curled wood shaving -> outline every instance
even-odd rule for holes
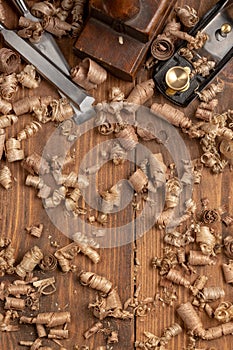
[[[23,299],[10,297],[6,297],[5,299],[5,303],[4,308],[8,310],[24,310],[25,308],[25,300]]]
[[[18,90],[18,81],[16,73],[11,73],[13,74],[4,75],[4,74],[0,76],[0,94],[3,99],[8,100],[12,100],[15,96]]]
[[[210,224],[218,222],[220,220],[220,216],[218,211],[214,209],[208,209],[204,210],[204,211],[202,215],[202,219],[203,223],[208,224]]]
[[[4,276],[6,274],[10,274],[14,273],[15,254],[15,250],[11,245],[11,241],[10,241],[3,239],[0,242],[0,276]]]
[[[42,21],[42,25],[43,29],[47,31],[60,38],[63,36],[65,36],[71,33],[72,29],[72,25],[67,22],[60,19],[59,18],[50,16],[45,16]]]
[[[95,334],[101,331],[103,327],[103,324],[100,322],[96,322],[93,326],[86,331],[84,333],[84,338],[87,339],[88,339]]]
[[[166,276],[166,278],[175,284],[181,285],[185,287],[186,288],[190,288],[191,284],[189,280],[186,279],[180,271],[173,268],[172,269],[171,268]]]
[[[216,97],[217,94],[223,91],[224,87],[224,83],[222,80],[218,79],[216,84],[214,83],[210,84],[208,88],[202,91],[201,93],[197,93],[200,100],[207,103],[209,102]]]
[[[18,81],[21,85],[30,89],[34,89],[39,87],[41,80],[41,79],[37,72],[35,67],[32,65],[26,65],[24,68],[17,76]]]
[[[26,228],[26,231],[31,234],[31,235],[36,237],[39,238],[40,238],[44,227],[43,224],[39,224],[38,226],[34,226],[34,225],[31,226]]]
[[[39,264],[43,257],[43,253],[42,252],[38,246],[35,246],[30,249],[30,250],[26,252],[21,262],[16,266],[15,270],[16,274],[23,278],[25,277],[27,273],[29,273],[33,271],[37,264]]]
[[[24,152],[21,148],[21,142],[18,140],[14,138],[11,138],[7,140],[5,145],[6,149],[6,155],[8,162],[14,162],[20,160],[22,160],[24,157]]]
[[[6,14],[5,7],[3,5],[2,0],[0,2],[0,20],[3,24],[4,23],[6,18]]]
[[[164,251],[164,255],[162,258],[156,257],[152,258],[152,259],[151,263],[153,268],[159,268],[160,270],[160,275],[164,275],[168,273],[170,270],[171,269],[178,264],[177,255],[175,251],[173,249],[166,247]]]
[[[190,265],[195,265],[193,266],[200,265],[214,265],[216,262],[213,260],[207,255],[203,255],[202,252],[198,251],[190,250],[189,253],[189,257],[188,261]]]
[[[104,82],[107,78],[107,74],[106,70],[99,65],[94,61],[88,58],[85,58],[79,65],[72,68],[70,72],[72,80],[87,90],[96,89],[98,85]]]
[[[120,102],[124,100],[125,96],[124,92],[119,88],[119,87],[115,86],[113,87],[109,90],[109,94],[108,96],[110,101],[115,102]]]
[[[0,128],[6,128],[14,124],[18,121],[18,117],[16,115],[12,114],[7,114],[9,115],[2,115],[0,118]]]
[[[204,77],[208,76],[210,74],[211,70],[213,70],[216,64],[216,62],[215,61],[211,61],[206,58],[207,57],[203,57],[199,59],[198,60],[193,62],[194,70],[191,74],[191,78],[192,76],[193,75],[198,74]]]
[[[166,174],[167,168],[163,160],[163,157],[161,153],[156,153],[158,154],[150,154],[149,158],[148,159],[148,163],[150,175],[150,177],[155,188],[159,188],[165,184],[166,180]]]
[[[105,295],[109,293],[112,288],[112,282],[111,282],[104,277],[91,272],[86,272],[82,271],[79,277],[81,284],[85,286],[89,286],[90,288],[95,289],[102,292]]]
[[[79,251],[81,252],[89,258],[92,262],[96,264],[97,263],[100,261],[100,257],[99,253],[90,246],[91,245],[81,239],[79,236],[75,235],[74,234],[73,238],[78,247]]]
[[[225,278],[226,283],[232,283],[233,281],[233,263],[231,259],[228,264],[224,263],[225,264],[222,264],[223,273]]]
[[[22,16],[19,19],[18,25],[22,28],[17,32],[20,37],[28,39],[33,43],[38,43],[40,40],[43,33],[43,29],[41,24],[40,22],[36,22]]]
[[[57,261],[56,257],[52,254],[44,254],[44,255],[39,265],[40,268],[44,271],[54,271],[57,267]]]
[[[182,332],[182,329],[180,325],[176,323],[174,323],[169,327],[165,329],[163,335],[160,337],[158,337],[153,334],[149,332],[144,332],[144,335],[148,338],[144,342],[138,341],[135,342],[135,347],[147,350],[147,349],[158,350],[165,350],[165,345],[174,337],[178,335]]]
[[[159,35],[154,39],[154,40],[151,45],[151,53],[153,57],[159,60],[166,60],[170,58],[173,54],[175,50],[174,42],[173,38],[164,33]]]
[[[223,302],[218,305],[219,306],[215,309],[214,314],[214,318],[218,320],[218,321],[222,323],[226,323],[232,320],[233,316],[233,307],[231,302]]]
[[[49,312],[45,313],[40,313],[35,317],[27,317],[23,316],[19,318],[21,323],[38,324],[44,324],[46,327],[51,328],[64,325],[64,324],[72,322],[71,321],[71,317],[70,312]]]
[[[120,189],[118,185],[115,185],[110,188],[110,189],[106,191],[101,194],[102,199],[101,204],[101,209],[100,211],[104,213],[110,213],[113,209],[115,207],[119,207],[120,205],[121,197],[121,193]]]
[[[130,151],[136,147],[138,143],[138,138],[134,128],[132,125],[127,125],[126,127],[121,130],[117,132],[116,132],[115,136],[118,140],[121,145],[126,151]]]
[[[56,251],[54,255],[56,258],[62,271],[66,273],[72,270],[72,266],[71,263],[74,258],[78,253],[78,249],[79,249],[76,243],[72,243]]]
[[[145,173],[140,169],[139,169],[134,172],[129,179],[129,182],[130,184],[134,189],[137,193],[141,193],[146,191],[147,189],[148,179]]]
[[[233,258],[233,237],[232,235],[228,235],[225,239],[224,237],[224,251],[227,256],[231,259]]]
[[[188,302],[184,304],[181,304],[177,310],[178,313],[182,320],[184,321],[185,325],[193,335],[195,335],[204,340],[213,340],[232,333],[233,326],[233,322],[228,322],[224,324],[206,329],[204,329],[201,321],[195,310],[191,304],[192,303]]]
[[[60,186],[59,188],[54,190],[51,197],[45,198],[44,205],[45,208],[55,208],[61,204],[61,202],[65,200],[65,195],[66,197],[67,190],[65,186]]]
[[[193,295],[196,296],[205,286],[208,280],[208,277],[204,275],[199,275],[194,282],[192,286],[190,286],[190,290],[191,290]]]
[[[185,7],[176,7],[174,10],[179,19],[183,25],[184,25],[188,28],[195,26],[199,20],[199,18],[195,9],[190,7],[187,5],[183,6]]]
[[[38,197],[46,199],[47,198],[48,198],[51,192],[51,188],[45,184],[43,180],[38,176],[36,176],[28,175],[25,182],[26,186],[31,186],[39,190],[38,194]]]
[[[17,135],[17,140],[20,141],[24,140],[33,136],[38,132],[39,132],[42,127],[40,123],[36,121],[34,121],[26,125],[24,129],[20,131]]]
[[[139,84],[137,84],[131,92],[127,98],[127,102],[137,105],[143,105],[148,99],[152,97],[154,93],[154,89],[155,85],[153,80],[151,79]]]
[[[182,190],[182,187],[178,178],[173,177],[173,178],[167,180],[166,185],[165,205],[165,209],[169,209],[174,208],[178,205],[179,201],[180,194]]]
[[[11,102],[3,100],[4,99],[0,98],[0,112],[4,114],[5,115],[9,114],[12,110],[12,106]]]
[[[184,113],[177,109],[167,104],[161,105],[163,104],[153,103],[151,107],[151,112],[166,119],[167,121],[176,126],[186,129],[190,128],[192,124],[192,122],[189,118],[184,115]]]
[[[120,165],[124,163],[127,157],[127,151],[123,148],[119,142],[114,142],[112,149],[111,147],[109,158],[112,159],[114,165]]]
[[[11,188],[12,186],[12,175],[10,169],[6,166],[4,166],[4,167],[0,169],[0,184],[7,190]]]
[[[23,168],[27,170],[30,174],[35,175],[35,174],[39,175],[39,174],[43,175],[49,173],[50,170],[48,162],[45,159],[35,152],[33,152],[33,153],[24,159],[21,164]]]
[[[164,242],[168,244],[172,245],[179,248],[179,247],[183,247],[190,244],[191,243],[193,243],[195,239],[194,238],[192,234],[192,228],[190,228],[185,231],[186,232],[181,233],[175,230],[176,231],[169,232],[165,234],[164,238]]]
[[[7,73],[5,74],[10,74],[16,72],[18,69],[21,61],[20,58],[19,54],[12,50],[7,48],[1,48],[0,51],[0,72]],[[1,10],[1,3],[0,5],[0,12]]]
[[[17,331],[19,330],[19,326],[18,325],[14,325],[10,324],[14,317],[14,311],[12,310],[7,310],[5,314],[0,322],[0,331],[11,332]]]
[[[45,16],[52,16],[56,14],[56,8],[53,4],[48,1],[42,1],[44,2],[39,2],[34,4],[31,8],[31,13],[36,17],[41,18]]]
[[[216,242],[216,238],[208,226],[201,226],[197,225],[196,228],[196,242],[200,244],[200,246],[201,250],[204,255],[215,255],[214,250],[214,249]]]
[[[13,109],[16,115],[19,116],[25,114],[29,112],[32,112],[35,107],[39,107],[40,105],[40,98],[36,96],[31,96],[33,97],[26,97],[16,101],[17,102],[13,102]]]

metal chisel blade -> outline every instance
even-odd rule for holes
[[[44,55],[45,55],[48,60],[49,60],[60,69],[67,75],[69,76],[70,72],[69,71],[70,68],[64,56],[54,38],[51,34],[45,31],[42,35],[39,42],[37,43],[33,42],[32,45],[33,46]],[[23,16],[35,22],[39,22],[39,19],[35,17],[31,14],[24,1],[25,0],[11,0],[12,2]]]
[[[28,43],[23,39],[18,36],[14,31],[6,29],[1,23],[0,25],[0,29],[6,43],[20,54],[23,59],[34,66],[41,75],[52,83],[59,90],[75,104],[78,108],[84,101],[88,101],[90,107],[92,102],[94,102],[94,98],[88,95],[83,89],[79,87],[74,83],[56,67],[50,62],[34,48]]]

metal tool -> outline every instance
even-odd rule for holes
[[[196,55],[198,57],[205,56],[216,63],[214,70],[212,70],[208,76],[204,77],[199,74],[193,74],[192,77],[186,73],[194,70],[192,63],[185,58],[179,53],[181,48],[185,47],[186,43],[182,42],[173,56],[165,62],[161,62],[156,66],[155,71],[154,80],[157,88],[162,93],[172,102],[183,107],[188,105],[193,100],[197,97],[196,93],[201,91],[210,83],[229,61],[233,56],[233,0],[220,0],[198,23],[189,33],[189,34],[194,36],[198,31],[202,31],[208,35],[208,39],[202,49],[197,50]]]
[[[83,89],[75,84],[69,77],[69,66],[67,62],[53,37],[50,33],[44,32],[39,43],[32,43],[19,37],[14,31],[8,30],[0,23],[0,29],[7,44],[17,51],[26,61],[34,65],[40,74],[47,79],[54,85],[57,87],[60,94],[69,98],[75,113],[74,119],[77,124],[81,124],[87,120],[93,117],[93,112],[92,103],[94,102],[94,98],[86,93]],[[38,21],[38,19],[32,15],[23,0],[12,0],[13,3],[25,17],[34,21]]]

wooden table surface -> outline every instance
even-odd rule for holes
[[[81,286],[78,280],[78,275],[81,270],[92,271],[104,276],[112,281],[113,285],[118,287],[119,294],[123,302],[132,296],[136,286],[141,285],[141,297],[154,296],[158,291],[159,272],[151,268],[151,260],[153,256],[161,256],[163,251],[162,235],[160,231],[153,227],[134,243],[133,239],[135,232],[132,231],[132,242],[123,246],[112,248],[100,249],[101,262],[95,265],[82,255],[78,255],[74,262],[77,266],[77,272],[65,274],[58,270],[45,276],[55,276],[57,290],[55,294],[42,298],[40,311],[71,311],[71,322],[68,327],[70,331],[70,338],[63,342],[65,348],[72,350],[75,344],[82,345],[89,345],[91,350],[106,343],[101,333],[85,341],[82,333],[97,321],[87,307],[95,298],[95,292],[88,288]],[[61,247],[67,244],[71,241],[53,225],[34,189],[23,185],[27,174],[18,161],[9,165],[15,179],[12,189],[7,191],[0,187],[0,218],[1,236],[10,238],[17,253],[17,263],[21,260],[25,252],[36,244],[45,252],[54,252],[55,248],[50,245],[50,241],[57,241]],[[156,308],[148,316],[129,320],[121,320],[109,319],[110,326],[119,330],[119,343],[114,345],[114,349],[133,349],[135,340],[144,340],[143,332],[148,331],[160,336],[163,330],[175,322],[182,323],[176,313],[176,309],[179,304],[190,299],[190,294],[182,287],[176,287],[178,299],[173,306],[164,306],[158,301]],[[232,208],[233,199],[232,186],[232,174],[227,167],[222,174],[212,175],[208,169],[204,169],[201,184],[195,185],[193,195],[200,213],[201,207],[201,199],[205,197],[209,198],[209,208],[217,208],[224,203],[229,209],[229,213],[233,215]],[[122,179],[129,177],[135,169],[135,164],[127,162],[123,165],[114,168],[111,164],[106,164],[99,170],[97,187],[99,192],[108,189]],[[20,332],[1,332],[0,337],[0,350],[6,350],[25,349],[18,345],[19,340],[34,340],[36,336],[34,326],[20,325]],[[232,301],[232,286],[225,283],[222,274],[221,263],[227,259],[222,253],[214,266],[198,268],[198,272],[209,275],[208,286],[220,286],[224,288],[226,294],[224,300]],[[76,158],[76,170],[85,154],[97,144],[106,140],[95,130],[90,130],[73,146],[72,151]],[[219,111],[233,109],[232,102],[232,91],[233,81],[232,72],[233,66],[231,62],[219,76],[225,81],[225,89],[223,94],[219,95]],[[44,126],[41,132],[23,143],[26,156],[34,151],[41,153],[47,140],[56,127],[49,123]],[[113,86],[118,86],[128,95],[135,83],[122,81],[108,74],[108,80],[92,92],[97,102],[107,99],[108,90]],[[206,342],[202,341],[198,342],[198,349],[233,349],[232,336],[227,336],[217,340]],[[80,60],[73,54],[72,46],[75,40],[64,38],[57,41],[71,67],[76,65]],[[130,204],[122,212],[112,215],[108,225],[115,227],[123,225],[133,218],[134,212]],[[58,96],[56,90],[47,82],[43,80],[40,87],[34,91],[18,90],[16,99],[28,95],[44,95],[51,94]],[[179,1],[179,5],[187,4],[195,7],[200,17],[215,4],[214,0]],[[8,1],[2,0],[7,12],[6,27],[16,29],[18,16]],[[197,140],[191,140],[181,134],[193,160],[201,155],[201,150]],[[186,331],[167,344],[167,350],[178,349],[184,349],[187,344],[187,338]],[[40,239],[35,238],[26,233],[25,228],[33,224],[44,223],[44,231]],[[15,135],[31,119],[30,115],[21,116],[18,123],[9,129],[8,135]],[[232,233],[232,229],[217,222],[216,229],[225,237],[228,233]],[[202,311],[201,315],[205,328],[216,325],[216,321],[209,319]],[[195,101],[185,109],[186,115],[192,118],[198,102]],[[150,106],[153,102],[166,102],[156,90],[154,96],[146,105]],[[148,73],[143,69],[138,73],[137,83],[146,80]],[[154,142],[150,142],[146,145],[153,151],[161,151],[161,146]],[[135,256],[140,263],[135,275]],[[46,277],[38,270],[34,273],[41,278]],[[36,1],[26,1],[30,7]],[[56,344],[50,343],[54,349],[60,348]],[[0,307],[0,312],[4,312],[2,301]],[[0,44],[4,46],[2,39]]]

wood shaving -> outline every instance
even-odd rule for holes
[[[2,0],[0,2],[0,20],[3,24],[4,23],[6,18],[6,14],[5,7],[3,5]]]
[[[145,173],[140,169],[139,169],[130,176],[129,181],[130,184],[136,192],[137,193],[141,193],[147,191],[147,189],[148,179]]]
[[[10,169],[5,165],[4,167],[0,169],[0,184],[7,190],[11,188],[12,186],[12,175]]]
[[[44,271],[54,271],[57,267],[57,261],[56,257],[52,254],[44,254],[43,258],[42,259],[39,264],[39,267]]]
[[[127,102],[137,105],[142,105],[152,97],[154,93],[154,89],[155,85],[153,80],[151,79],[139,84],[137,84],[131,92],[127,98]]]
[[[18,117],[16,115],[12,114],[7,114],[9,115],[4,115],[0,117],[0,128],[6,128],[14,124],[18,121]]]
[[[214,249],[216,242],[216,238],[214,234],[213,234],[208,226],[197,226],[196,229],[196,242],[200,244],[200,246],[201,250],[204,255],[215,255],[214,250]]]
[[[110,213],[116,206],[117,208],[120,206],[121,198],[121,192],[119,186],[115,185],[108,190],[103,192],[102,192],[101,196],[102,198],[100,211],[104,213]]]
[[[26,231],[33,236],[38,237],[36,238],[40,238],[43,230],[44,226],[43,224],[39,224],[38,226],[34,226],[34,225],[31,226],[26,228]]]
[[[14,272],[15,254],[15,250],[11,245],[11,241],[5,240],[2,239],[0,247],[0,276],[4,276],[6,274],[13,274]]]
[[[202,252],[198,251],[190,250],[189,253],[189,257],[188,261],[190,265],[195,265],[193,266],[199,265],[203,266],[204,265],[214,265],[216,262],[213,260],[207,255],[202,254]]]
[[[41,80],[41,79],[37,72],[35,67],[32,65],[26,65],[22,71],[18,74],[17,75],[18,82],[23,86],[30,89],[35,89],[39,87]]]
[[[95,334],[101,331],[103,327],[103,324],[100,322],[95,323],[91,328],[90,328],[86,331],[84,333],[84,338],[87,339],[88,339]]]
[[[195,26],[199,20],[199,18],[195,9],[190,7],[187,5],[183,6],[185,7],[176,7],[174,10],[179,19],[184,26],[188,28]]]
[[[39,264],[43,257],[43,253],[42,252],[38,246],[35,246],[30,249],[30,250],[26,252],[21,262],[16,266],[15,271],[17,275],[23,278],[29,273],[33,271],[37,264]]]
[[[217,94],[223,91],[224,87],[224,83],[222,80],[218,79],[216,84],[214,83],[210,84],[208,88],[202,91],[201,93],[197,93],[200,100],[207,103],[209,102],[216,97]]]
[[[87,90],[96,89],[98,85],[104,82],[107,78],[107,73],[105,69],[92,60],[88,58],[85,58],[79,65],[72,68],[70,72],[72,80],[74,81],[85,89]]]
[[[17,135],[17,140],[20,141],[24,140],[33,136],[38,132],[40,131],[41,127],[42,127],[40,123],[36,121],[34,121],[26,125],[24,129],[20,131]]]
[[[36,22],[22,16],[19,19],[18,25],[22,28],[17,31],[17,34],[21,37],[26,39],[30,39],[28,40],[33,43],[38,43],[41,39],[42,33],[43,35],[43,30],[42,26],[40,22]]]
[[[0,72],[7,73],[5,74],[10,74],[16,72],[18,69],[21,61],[20,58],[19,54],[14,51],[13,51],[10,49],[4,47],[0,49]],[[1,8],[2,4],[0,2],[0,14],[1,12]]]
[[[135,342],[135,347],[147,350],[147,349],[158,350],[165,350],[165,346],[172,338],[176,336],[182,332],[182,329],[180,325],[176,323],[174,323],[169,327],[165,329],[163,335],[160,337],[155,336],[155,335],[149,332],[144,332],[144,335],[148,338],[144,342],[138,341]]]
[[[13,162],[24,159],[24,152],[21,148],[21,142],[18,140],[14,138],[11,138],[7,140],[5,145],[6,151],[6,155],[8,162]]]
[[[12,100],[15,97],[18,90],[18,81],[16,73],[11,73],[13,74],[4,75],[3,73],[0,77],[0,85],[1,83],[0,90],[0,94],[2,98],[8,101],[8,100]]]
[[[231,321],[233,317],[233,307],[231,302],[223,302],[218,305],[219,306],[215,309],[214,314],[214,318],[218,320],[218,321],[222,323],[226,323]]]
[[[228,235],[228,236],[224,238],[224,252],[231,260],[233,257],[233,237],[232,235]]]
[[[159,60],[166,60],[170,58],[173,54],[175,50],[174,41],[174,39],[164,33],[159,35],[154,39],[154,40],[151,45],[151,53],[153,57]]]
[[[42,1],[44,2],[39,2],[33,5],[30,10],[31,10],[31,13],[36,17],[41,18],[44,16],[52,16],[56,14],[56,8],[53,4],[48,1]]]
[[[45,159],[35,152],[33,152],[33,153],[24,159],[21,163],[22,167],[28,171],[31,175],[35,175],[35,174],[39,175],[39,174],[43,175],[49,173],[50,170],[48,162]]]
[[[185,129],[191,128],[192,122],[189,118],[184,115],[184,113],[177,109],[165,103],[164,105],[156,103],[153,103],[151,107],[151,112],[166,119],[167,121],[176,126]]]

